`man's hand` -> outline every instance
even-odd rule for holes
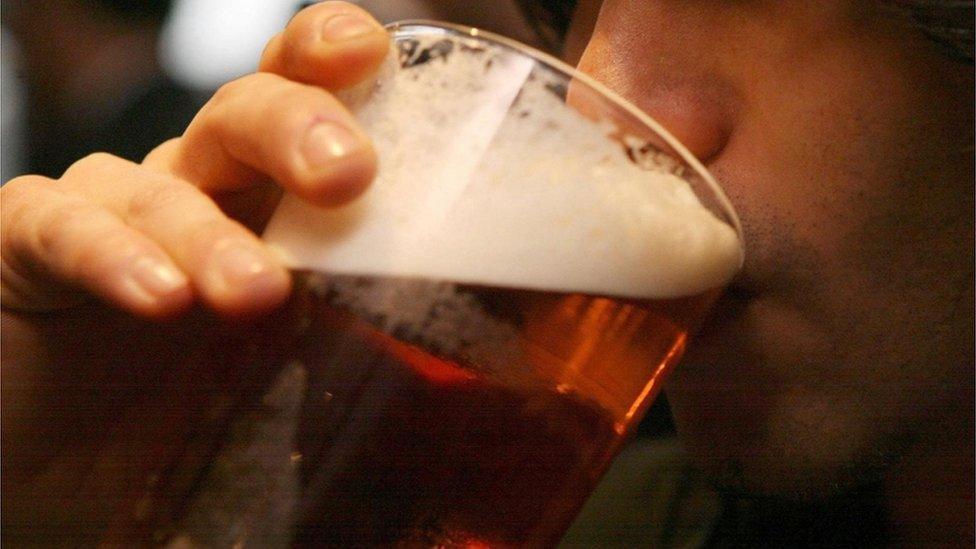
[[[95,154],[78,161],[57,181],[30,175],[10,181],[2,190],[0,257],[2,261],[2,305],[9,310],[48,311],[73,305],[89,294],[136,315],[157,320],[180,314],[197,299],[222,316],[248,316],[270,310],[282,302],[289,292],[290,277],[249,228],[260,228],[279,195],[278,186],[318,205],[335,206],[358,196],[372,180],[376,167],[375,151],[353,118],[328,91],[348,87],[372,75],[386,55],[389,39],[382,27],[363,10],[344,2],[327,2],[304,9],[268,44],[258,72],[224,85],[198,114],[183,136],[158,146],[140,165],[105,154]]]
[[[130,521],[134,500],[177,453],[226,386],[236,364],[227,354],[258,343],[252,338],[225,332],[212,313],[227,319],[250,318],[272,311],[289,296],[290,275],[256,236],[284,189],[323,207],[341,204],[363,192],[376,171],[376,154],[353,118],[329,92],[358,83],[376,71],[388,51],[389,35],[363,10],[344,2],[325,2],[302,10],[266,48],[259,71],[223,86],[179,138],[163,143],[139,165],[102,153],[79,160],[57,181],[32,175],[18,178],[1,188],[0,255],[2,262],[2,425],[4,540],[23,540],[34,546],[101,538],[112,523]]]

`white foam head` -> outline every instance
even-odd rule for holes
[[[552,90],[553,74],[535,69],[536,61],[499,46],[480,43],[475,48],[453,37],[450,55],[436,48],[443,36],[418,37],[415,50],[400,53],[409,66],[420,54],[435,58],[404,68],[389,67],[363,103],[353,110],[374,141],[380,158],[380,173],[370,190],[350,205],[335,209],[318,209],[286,195],[263,236],[293,268],[341,274],[417,277],[466,283],[620,296],[665,298],[692,295],[725,285],[741,265],[742,249],[735,230],[701,205],[687,182],[672,173],[673,163],[639,167],[629,160],[619,142],[607,136],[613,129],[580,115]]]

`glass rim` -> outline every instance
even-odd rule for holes
[[[592,77],[554,56],[510,38],[475,27],[442,21],[426,19],[406,19],[389,23],[384,26],[391,34],[405,27],[428,27],[442,30],[481,40],[514,50],[533,59],[566,76],[572,80],[581,82],[606,98],[615,106],[623,110],[651,129],[671,147],[687,165],[694,169],[714,195],[718,204],[723,210],[727,221],[736,233],[739,243],[741,268],[745,255],[745,240],[740,220],[734,207],[722,187],[710,172],[686,147],[655,119],[616,92]]]

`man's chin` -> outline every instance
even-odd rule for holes
[[[845,469],[815,470],[789,465],[769,465],[753,458],[748,461],[738,458],[702,459],[693,455],[692,460],[717,490],[726,495],[734,497],[809,504],[827,501],[876,482],[879,476],[858,474]]]
[[[800,503],[811,503],[827,500],[878,482],[899,452],[900,445],[886,446],[876,439],[862,442],[870,445],[845,443],[844,437],[827,434],[802,436],[795,429],[777,424],[765,425],[770,429],[748,429],[744,421],[723,423],[714,419],[710,422],[682,408],[680,401],[675,408],[676,427],[690,461],[722,492],[730,495],[754,498],[769,498]]]

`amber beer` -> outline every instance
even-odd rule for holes
[[[687,333],[716,292],[675,299],[639,299],[392,277],[350,277],[300,273],[292,302],[280,314],[246,330],[231,330],[209,341],[193,364],[175,364],[137,405],[130,406],[101,445],[61,450],[31,498],[13,498],[5,508],[5,541],[13,543],[129,547],[340,547],[363,546],[448,547],[543,547],[555,544],[683,351]]]
[[[554,547],[682,352],[688,332],[713,299],[715,291],[674,299],[640,299],[403,277],[347,276],[300,272],[292,302],[277,315],[248,329],[226,332],[211,341],[202,365],[176,368],[148,407],[133,409],[135,430],[118,432],[117,443],[99,450],[101,456],[127,472],[127,484],[113,467],[61,477],[55,495],[38,494],[38,507],[53,508],[65,500],[78,514],[53,522],[32,511],[41,531],[63,542],[126,547]],[[59,484],[78,480],[103,486],[114,499],[76,502]],[[25,519],[16,540],[38,539]]]
[[[742,264],[741,228],[721,189],[701,166],[654,122],[595,82],[543,54],[480,30],[425,22],[407,22],[391,27],[399,68],[392,67],[350,105],[374,143],[381,165],[372,187],[352,203],[326,212],[286,193],[262,236],[298,277],[293,299],[280,313],[246,329],[223,330],[212,317],[195,317],[200,329],[172,356],[155,356],[148,346],[145,364],[124,365],[116,378],[81,379],[71,390],[97,394],[99,406],[73,408],[71,413],[103,420],[104,432],[84,431],[68,445],[51,445],[35,481],[4,501],[4,542],[38,545],[209,547],[542,547],[554,545],[683,352],[688,333]],[[140,342],[138,325],[129,340]]]
[[[305,371],[307,390],[294,449],[301,493],[290,535],[297,546],[543,547],[556,544],[637,418],[656,395],[666,374],[681,355],[690,324],[707,306],[712,294],[669,300],[643,300],[405,279],[368,277],[323,277],[306,275],[297,309],[302,319],[288,360]]]
[[[392,26],[395,57],[372,86],[345,98],[374,143],[381,167],[372,186],[351,204],[325,211],[286,194],[262,235],[300,279],[290,316],[220,350],[251,376],[226,429],[226,440],[198,466],[172,467],[185,488],[161,489],[182,502],[162,537],[201,546],[289,544],[298,546],[539,547],[554,546],[683,351],[688,332],[742,263],[739,225],[718,185],[696,161],[651,120],[584,75],[528,48],[478,30],[426,22],[407,22]]]

